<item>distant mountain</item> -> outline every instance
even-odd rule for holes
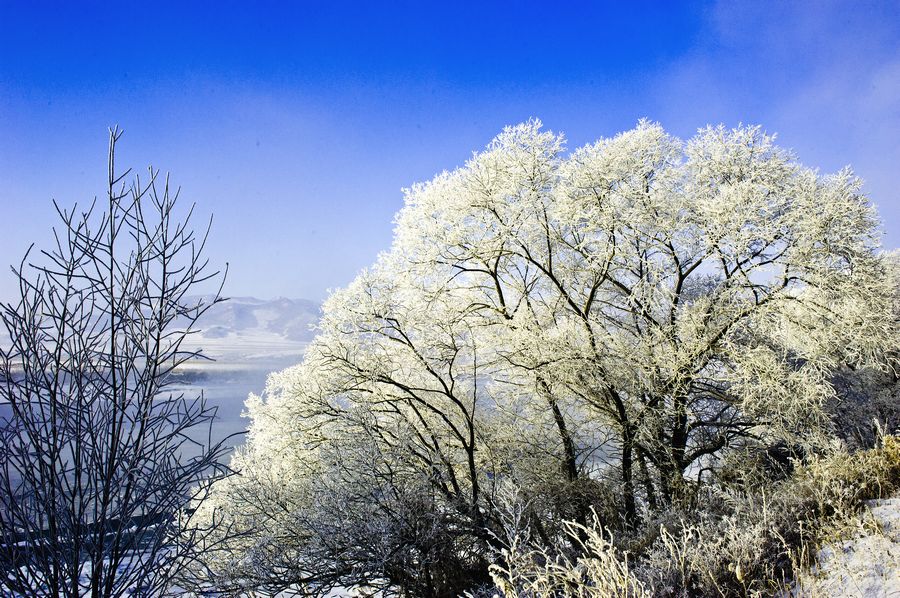
[[[311,300],[279,298],[267,300],[250,297],[234,297],[215,305],[207,311],[199,322],[200,327],[205,329],[204,336],[212,338],[220,336],[223,332],[234,333],[255,330],[279,335],[291,341],[308,342],[315,336],[312,328],[318,321],[320,313],[320,303]]]
[[[320,303],[311,300],[279,298],[268,300],[249,297],[233,297],[212,307],[199,320],[196,327],[200,332],[193,337],[193,345],[203,349],[204,354],[226,363],[237,361],[269,361],[301,356],[310,340],[316,335],[313,329],[320,317]]]
[[[197,332],[189,337],[186,348],[201,349],[206,356],[215,359],[217,363],[199,362],[208,365],[226,367],[241,365],[252,367],[284,367],[288,364],[298,362],[315,333],[313,329],[320,317],[320,303],[312,300],[279,298],[269,300],[250,297],[235,297],[211,307],[200,319],[195,326]],[[11,343],[4,330],[0,329],[0,346],[8,347]],[[189,302],[200,298],[191,296]]]

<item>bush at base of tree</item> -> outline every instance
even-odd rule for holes
[[[586,528],[572,524],[570,537],[579,550],[576,559],[529,540],[525,527],[512,526],[500,564],[491,569],[498,589],[506,597],[597,596],[766,596],[789,591],[795,574],[812,566],[811,555],[855,515],[865,500],[889,497],[900,489],[900,437],[883,436],[879,447],[851,454],[841,449],[802,465],[792,477],[764,488],[731,487],[716,496],[707,496],[710,507],[666,515],[669,521],[652,532],[656,539],[636,553],[612,546],[598,525]]]

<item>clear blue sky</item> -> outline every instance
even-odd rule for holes
[[[51,197],[67,206],[103,193],[107,126],[118,122],[126,131],[118,156],[122,164],[167,169],[202,215],[216,214],[209,253],[214,261],[232,263],[228,294],[322,298],[328,288],[342,286],[390,244],[393,215],[402,205],[400,188],[460,164],[505,126],[538,116],[552,130],[566,132],[571,148],[631,127],[643,116],[661,122],[670,132],[687,138],[705,123],[760,123],[807,164],[830,172],[850,163],[862,177],[885,222],[885,247],[900,245],[900,2],[544,3],[502,2],[304,2],[52,3],[0,0],[0,265],[16,261],[31,241],[46,241],[53,218]],[[0,271],[0,297],[12,293],[12,277]]]

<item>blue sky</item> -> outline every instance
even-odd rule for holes
[[[686,138],[705,123],[759,123],[797,153],[802,163],[830,172],[850,163],[861,176],[885,223],[885,247],[900,248],[900,3],[834,2],[600,2],[540,3],[518,2],[340,2],[52,3],[0,1],[0,266],[17,261],[30,242],[45,243],[54,220],[51,197],[68,206],[103,193],[107,126],[117,123],[124,128],[119,163],[141,168],[151,164],[171,174],[201,215],[216,215],[209,250],[213,262],[232,264],[227,294],[323,298],[328,288],[343,286],[390,244],[393,215],[402,205],[401,188],[459,165],[504,127],[537,116],[552,130],[565,132],[572,147],[630,128],[643,116],[660,122],[672,133]],[[12,294],[12,277],[0,272],[0,298]]]

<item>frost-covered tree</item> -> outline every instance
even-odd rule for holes
[[[297,554],[316,548],[315,560],[293,560],[314,592],[317,568],[326,562],[347,564],[338,580],[416,589],[420,595],[444,595],[462,589],[458,580],[441,577],[447,568],[471,569],[467,583],[475,583],[499,530],[494,498],[498,481],[512,481],[527,498],[534,535],[550,543],[565,534],[562,519],[583,520],[592,507],[605,525],[636,526],[642,517],[690,497],[692,489],[709,481],[719,459],[732,452],[778,445],[812,450],[830,424],[823,405],[833,396],[832,373],[842,365],[880,364],[896,324],[889,315],[890,289],[877,250],[877,216],[850,170],[826,177],[802,166],[758,127],[707,127],[686,143],[644,120],[633,130],[566,154],[564,139],[533,121],[506,129],[463,167],[408,189],[391,250],[325,304],[321,330],[302,364],[281,374],[264,399],[251,404],[251,437],[237,463],[244,473],[221,488],[222,504],[269,543],[284,521],[303,522]],[[378,521],[401,528],[411,519],[409,489],[429,488],[430,526],[445,545],[437,560],[425,548],[413,550],[405,562],[419,567],[415,580],[404,579],[392,557],[420,544],[414,532],[389,536],[384,544],[353,552],[352,542],[327,544],[327,508],[344,511],[344,530]],[[235,498],[258,489],[259,463],[302,473],[285,509]],[[268,570],[255,546],[237,548],[229,560]],[[268,520],[246,519],[246,508],[267,510]],[[324,505],[322,495],[346,497],[340,505]],[[273,479],[275,495],[288,487]]]
[[[830,401],[829,411],[834,422],[836,434],[854,448],[874,448],[882,434],[900,434],[900,249],[885,254],[887,282],[893,290],[893,300],[890,312],[893,316],[893,342],[887,346],[887,367],[858,367],[858,364],[848,363],[837,369],[832,381],[837,393]]]

